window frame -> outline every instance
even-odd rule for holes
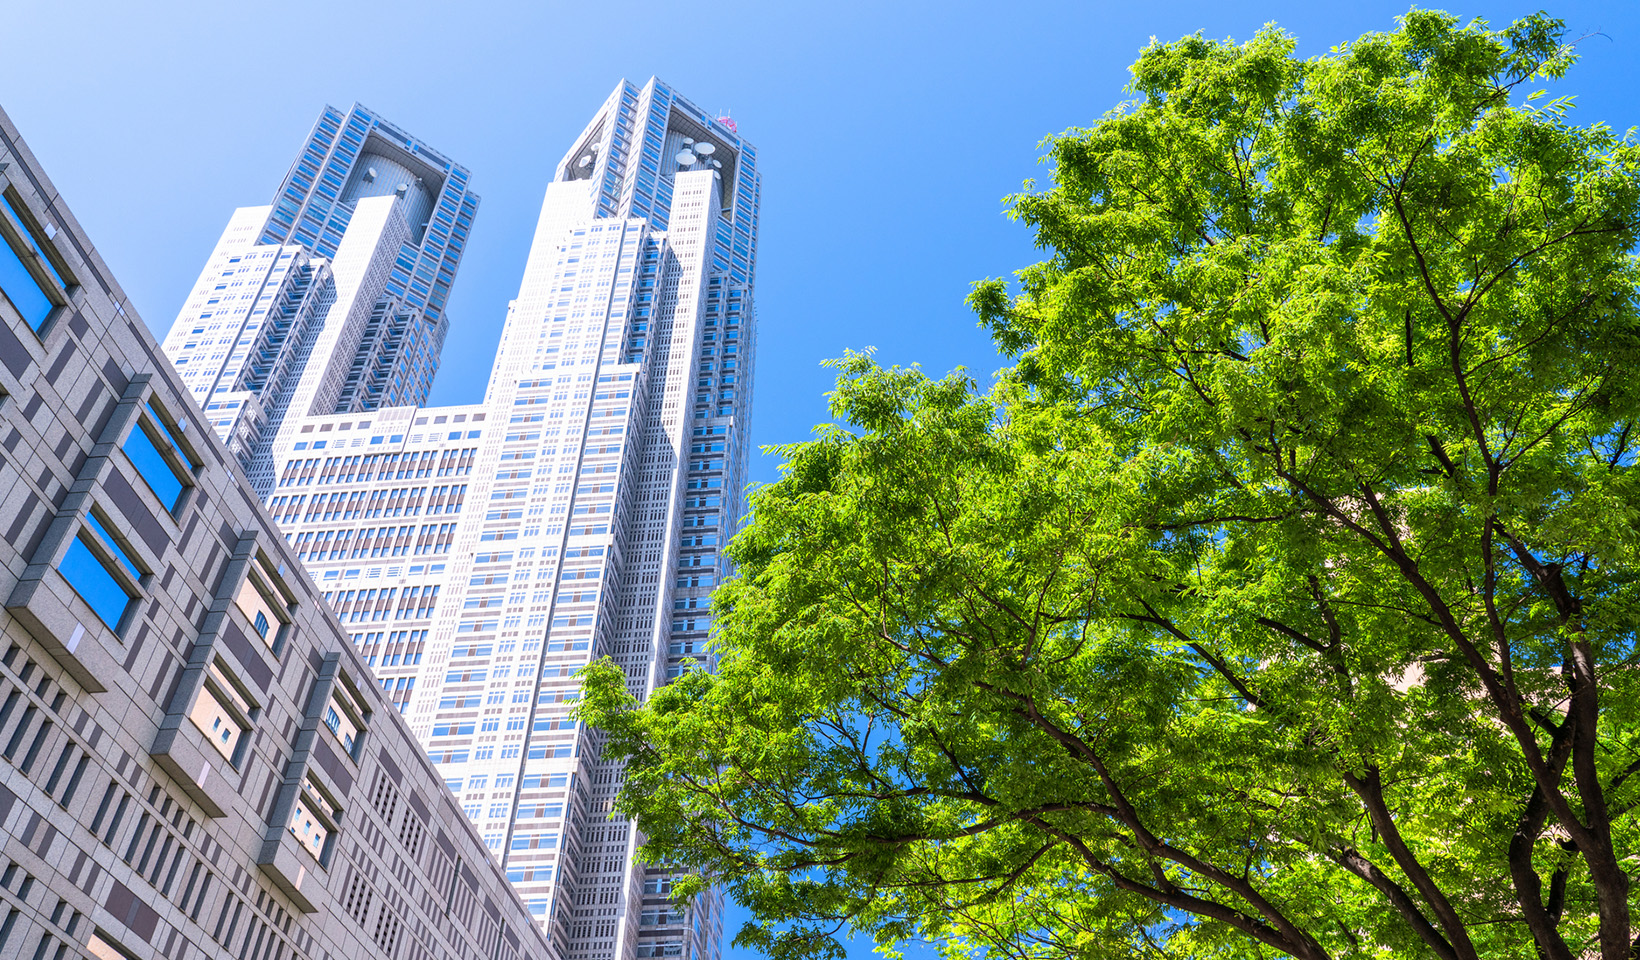
[[[185,432],[178,421],[168,416],[151,393],[140,401],[131,426],[119,448],[133,471],[155,497],[173,520],[180,516],[192,501],[203,466],[202,462],[180,437]],[[174,501],[167,505],[163,497],[126,449],[133,432],[140,429],[182,488]]]
[[[1,289],[0,294],[42,342],[71,304],[80,284],[67,262],[28,204],[24,201],[20,190],[6,178],[0,175],[0,194],[6,202],[0,205],[0,242],[5,242],[52,306],[38,325],[33,324]]]
[[[319,716],[319,724],[327,730],[342,754],[354,762],[358,763],[367,735],[370,714],[365,706],[364,699],[356,687],[344,673],[338,672]],[[351,749],[344,743],[338,730],[327,721],[331,707],[339,707],[341,715],[351,724],[355,732],[354,742]]]
[[[273,614],[275,622],[270,625],[270,635],[256,634],[276,660],[282,656],[286,641],[294,627],[296,602],[265,551],[257,546],[246,559],[244,571],[238,587],[233,592],[230,606],[237,610],[251,628],[253,633],[257,633],[253,617],[238,600],[246,589],[254,590],[261,598],[265,607]]]
[[[152,575],[138,552],[134,551],[116,523],[111,522],[108,513],[93,502],[84,513],[75,518],[53,567],[77,598],[91,609],[96,618],[121,640],[133,619],[133,612],[147,596],[146,586]],[[127,601],[115,623],[110,624],[94,604],[61,568],[76,540],[83,545],[109,576],[127,594]],[[128,560],[123,560],[114,554],[97,530],[98,525],[108,534]],[[137,574],[133,575],[132,567],[136,568]]]
[[[296,788],[295,795],[291,803],[291,813],[283,828],[284,832],[321,867],[328,868],[342,824],[343,809],[320,778],[307,770]],[[327,832],[320,851],[316,854],[296,831],[295,822],[305,809]],[[311,806],[307,800],[309,792],[320,802],[320,806]]]
[[[135,955],[128,950],[114,938],[99,927],[94,927],[89,940],[83,949],[94,960],[134,960]]]
[[[235,771],[242,770],[249,753],[249,748],[261,710],[259,706],[233,672],[230,666],[218,655],[214,655],[206,662],[198,691],[184,716],[209,742],[211,735],[194,718],[201,695],[208,693],[216,704],[241,726],[241,734],[231,755],[224,755],[213,741],[212,746],[218,756],[223,756]]]

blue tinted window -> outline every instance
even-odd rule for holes
[[[0,203],[12,217],[15,222],[23,227],[25,242],[39,255],[41,263],[56,281],[59,287],[67,288],[67,284],[57,270],[27,226],[27,222],[21,217],[9,199],[0,193]]]
[[[185,489],[183,480],[164,457],[153,440],[140,423],[133,427],[123,448],[127,456],[167,510],[175,509]]]
[[[92,529],[114,556],[117,561],[125,567],[133,579],[140,580],[142,572],[128,552],[118,543],[94,513],[88,513],[85,518]]]
[[[150,401],[148,405],[154,425],[171,448],[177,451],[180,457],[186,462],[193,463],[192,458],[188,456],[184,449],[178,442],[163,418]]]
[[[0,238],[0,291],[30,326],[37,330],[43,325],[53,309],[54,304],[24,264],[20,256],[4,238]]]
[[[112,630],[117,628],[132,598],[123,586],[98,556],[87,546],[82,537],[75,537],[59,565],[59,571],[74,590]]]

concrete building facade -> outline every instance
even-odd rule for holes
[[[218,395],[173,369],[15,129],[0,112],[0,511],[0,885],[0,958],[166,960],[229,957],[245,960],[550,960],[556,952],[341,625],[199,405]],[[349,232],[370,217],[374,234],[393,233],[403,250],[404,199],[359,196],[340,242],[330,252],[277,240],[257,267],[280,297],[301,302],[326,271],[343,297]],[[583,814],[592,797],[560,783],[536,795]],[[415,316],[436,324],[430,295]]]

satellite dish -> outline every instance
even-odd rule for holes
[[[712,166],[717,169],[721,169],[722,166],[721,162],[714,160],[710,160]]]
[[[588,154],[579,159],[577,166],[581,168],[585,168],[589,167],[593,164],[594,158],[592,154]]]
[[[705,156],[710,156],[715,150],[715,146],[707,142],[698,143],[694,148],[696,153]]]
[[[685,137],[681,140],[682,144],[686,146],[693,145],[695,141],[693,139]]]
[[[697,155],[686,149],[679,152],[675,158],[678,163],[683,166],[692,166],[697,160]]]

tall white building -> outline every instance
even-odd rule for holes
[[[630,823],[608,816],[621,773],[599,761],[600,739],[568,718],[581,665],[607,654],[627,671],[629,689],[640,698],[707,656],[708,594],[724,570],[717,550],[741,514],[755,330],[755,251],[760,185],[755,153],[728,118],[714,118],[653,79],[641,86],[622,81],[563,157],[544,198],[520,289],[509,309],[485,398],[477,404],[435,408],[370,401],[336,373],[355,370],[380,310],[380,273],[399,263],[382,251],[407,250],[405,198],[359,197],[331,253],[290,244],[247,211],[229,227],[249,237],[267,288],[292,305],[286,337],[298,339],[283,379],[231,384],[262,404],[262,447],[250,447],[251,472],[295,551],[533,912],[563,956],[574,958],[718,957],[722,899],[705,895],[686,915],[669,906],[667,874],[631,863],[641,838]],[[216,261],[242,249],[223,241],[193,298],[209,300]],[[180,370],[204,350],[172,331]]]
[[[447,329],[444,308],[480,199],[468,190],[468,171],[357,103],[348,113],[326,106],[271,205],[236,209],[162,346],[259,492],[266,492],[272,478],[268,449],[288,414],[355,411],[425,402]]]

